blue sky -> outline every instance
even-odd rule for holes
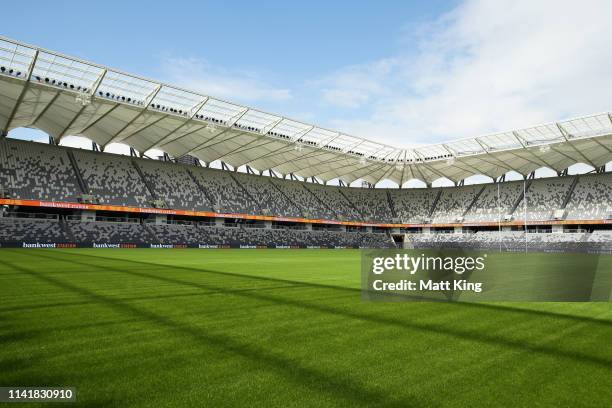
[[[102,3],[66,1],[3,4],[2,35],[140,75],[199,90],[204,93],[367,138],[404,147],[518,128],[545,122],[610,110],[612,51],[611,1],[591,0],[581,2],[562,0],[514,1],[467,0],[463,1],[350,1],[164,2],[109,1]]]
[[[284,1],[231,2],[185,1],[174,3],[111,1],[101,3],[69,1],[41,2],[24,10],[23,4],[12,2],[3,5],[3,15],[12,17],[3,22],[1,34],[29,43],[156,79],[187,83],[221,77],[232,87],[245,87],[244,95],[237,89],[227,90],[212,86],[204,92],[302,119],[325,121],[341,114],[325,114],[334,107],[320,102],[311,87],[314,82],[347,66],[384,58],[403,49],[411,50],[402,43],[405,33],[427,23],[453,7],[453,2],[392,1],[381,4],[377,2],[329,1],[290,2]],[[265,94],[266,89],[272,95],[268,98]]]

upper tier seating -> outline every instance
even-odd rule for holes
[[[471,209],[465,214],[465,221],[496,221],[503,220],[505,215],[509,214],[518,198],[522,196],[524,187],[522,181],[518,182],[497,183],[487,185]]]
[[[389,191],[398,217],[402,222],[411,223],[420,223],[427,218],[438,193],[438,189],[398,189]]]
[[[312,183],[304,184],[304,185],[310,192],[318,197],[326,203],[329,207],[333,209],[336,214],[338,219],[345,220],[352,220],[356,221],[364,219],[363,217],[351,202],[349,202],[345,196],[340,192],[339,187],[331,186],[325,186]]]
[[[608,217],[612,208],[612,174],[602,174],[600,175],[581,175],[566,208],[567,212],[566,218],[571,219],[603,219]]]
[[[318,197],[305,187],[303,182],[275,179],[271,179],[271,182],[287,197],[294,203],[298,204],[300,207],[300,216],[307,218],[314,219],[333,220],[338,218],[328,203],[324,202],[322,197]]]
[[[229,172],[220,170],[193,167],[189,169],[197,181],[208,194],[212,202],[212,207],[223,213],[235,213],[260,214],[261,211],[257,203],[255,203],[244,188],[239,184],[236,181]]]
[[[9,191],[12,197],[20,199],[33,199],[51,201],[63,201],[76,202],[82,193],[79,187],[77,179],[65,149],[44,144],[5,139],[0,139],[0,186]]]
[[[453,223],[463,216],[467,209],[474,200],[479,191],[482,189],[482,185],[472,185],[468,186],[453,188],[441,188],[442,193],[438,202],[432,218],[432,223]]]
[[[154,195],[165,202],[166,206],[170,208],[178,208],[196,211],[210,211],[213,207],[204,194],[188,172],[188,167],[183,165],[159,161],[141,159],[136,161],[149,185],[152,186]]]
[[[342,190],[344,194],[354,206],[364,217],[364,221],[392,222],[392,214],[387,197],[386,190],[380,189],[358,188],[346,188]]]
[[[302,217],[302,212],[298,206],[293,203],[290,199],[271,183],[271,178],[267,177],[262,177],[238,173],[232,174],[238,182],[246,189],[251,197],[257,202],[258,206],[262,212],[268,215],[276,215],[286,217]]]
[[[124,156],[77,150],[73,153],[85,183],[89,190],[88,194],[94,195],[100,204],[113,204],[126,206],[147,207],[151,205],[152,198],[145,184],[133,166],[130,160]]]
[[[561,178],[550,178],[533,180],[526,195],[526,204],[527,220],[532,221],[543,221],[553,219],[553,213],[562,207],[563,201],[569,189],[574,178],[572,177],[563,177]],[[515,212],[515,218],[524,219],[525,208],[523,202]]]
[[[562,208],[575,176],[531,180],[526,199],[522,201],[524,181],[458,187],[403,189],[368,189],[331,186],[266,177],[147,159],[137,159],[119,155],[91,152],[5,138],[0,140],[0,194],[19,199],[77,202],[84,194],[93,194],[93,199],[101,204],[148,207],[159,204],[156,200],[162,201],[168,208],[175,209],[287,217],[299,217],[335,221],[348,221],[422,223],[455,223],[462,217],[464,222],[496,222],[510,215],[515,220],[523,220],[526,213],[528,221],[544,221],[552,219],[554,211]],[[612,213],[612,173],[580,175],[566,207],[566,219],[587,220],[608,218]],[[76,173],[70,159],[69,151],[73,153],[80,175]],[[83,182],[83,190],[79,183],[79,175]]]

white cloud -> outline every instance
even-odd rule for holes
[[[242,71],[234,71],[211,65],[202,59],[194,58],[167,58],[163,61],[162,68],[169,82],[190,89],[196,90],[208,95],[233,101],[249,102],[268,101],[284,101],[292,98],[290,90],[272,86],[257,73]]]
[[[417,43],[417,53],[409,56],[401,53],[384,59],[342,69],[320,80],[320,95],[327,102],[341,108],[332,124],[340,129],[365,137],[402,146],[440,141],[526,126],[552,120],[609,110],[612,81],[609,69],[612,64],[612,27],[609,17],[612,13],[612,3],[604,1],[528,1],[512,2],[469,0],[410,38]]]
[[[393,59],[385,59],[368,64],[347,67],[337,72],[330,76],[317,81],[313,81],[312,85],[320,87],[325,101],[333,105],[350,108],[356,108],[361,107],[368,103],[374,97],[380,97],[388,94],[388,86],[383,82],[392,73],[398,62]]]

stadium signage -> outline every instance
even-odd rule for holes
[[[134,207],[107,205],[31,200],[12,199],[0,198],[0,205],[55,208],[82,210],[139,213],[149,214],[176,215],[215,218],[229,218],[266,221],[278,221],[317,224],[322,224],[369,227],[402,228],[437,227],[487,226],[523,226],[525,221],[519,220],[505,221],[500,223],[496,222],[443,223],[430,224],[418,223],[379,223],[314,219],[282,217],[229,213],[221,213],[172,209],[165,209],[142,207]],[[529,225],[585,225],[612,224],[612,219],[600,220],[551,220],[529,221]]]
[[[187,245],[179,244],[150,244],[150,248],[165,249],[183,248],[187,248]]]
[[[121,244],[117,244],[99,243],[93,243],[92,246],[94,248],[121,248]]]
[[[56,248],[58,244],[54,243],[29,243],[23,242],[22,245],[23,248]]]

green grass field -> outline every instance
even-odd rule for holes
[[[0,386],[75,386],[79,406],[94,407],[110,406],[163,407],[194,406],[395,406],[399,407],[442,406],[609,406],[612,399],[612,306],[608,303],[512,303],[480,304],[418,302],[384,303],[362,301],[360,291],[360,259],[358,250],[38,250],[0,249]],[[537,255],[505,255],[520,268],[537,267]]]

